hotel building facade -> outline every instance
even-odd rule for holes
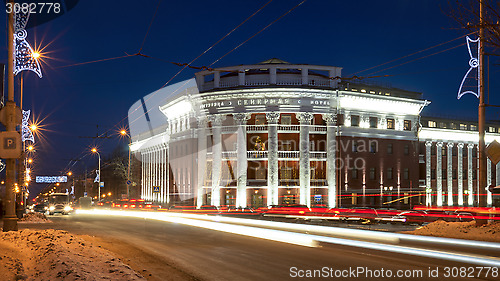
[[[479,192],[492,205],[492,197],[490,193],[477,187],[477,129],[473,123],[421,117],[421,113],[430,102],[421,98],[423,94],[393,88],[342,81],[340,67],[287,63],[276,58],[254,65],[241,65],[198,72],[194,78],[157,90],[138,101],[129,109],[129,123],[132,140],[131,150],[142,162],[141,198],[163,204],[256,207],[285,204],[324,205],[331,207],[362,206],[410,206],[415,204],[464,206],[478,204],[474,197]],[[488,184],[496,184],[497,166],[488,161]],[[487,143],[500,136],[500,124],[487,132]]]

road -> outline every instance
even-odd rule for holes
[[[306,270],[320,270],[329,276],[326,280],[382,280],[381,275],[390,270],[393,275],[400,273],[413,275],[412,277],[390,278],[396,280],[457,280],[457,278],[445,277],[445,267],[472,266],[449,261],[354,247],[322,244],[322,246],[314,248],[243,236],[174,223],[138,218],[74,214],[67,216],[58,215],[49,217],[55,222],[51,224],[20,224],[20,228],[52,228],[70,231],[75,234],[95,236],[90,238],[97,244],[115,253],[133,268],[151,280],[298,280],[300,275],[314,272]],[[461,278],[458,280],[498,280],[491,275],[487,278],[483,275],[478,278]],[[436,267],[440,277],[429,277],[429,270],[436,274]],[[334,274],[350,274],[345,278],[335,278]],[[371,270],[372,277],[367,273],[357,273],[358,268],[365,271]]]

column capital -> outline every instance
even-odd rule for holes
[[[214,115],[210,115],[209,114],[208,119],[212,124],[212,126],[221,126],[223,121],[227,118],[226,117],[224,114],[216,114]]]
[[[208,121],[206,117],[207,116],[199,116],[201,117],[196,117],[197,123],[198,128],[206,128],[207,126]]]
[[[431,141],[426,141],[425,145],[428,147],[432,146],[433,142]]]
[[[457,146],[458,148],[462,149],[464,147],[464,143],[458,143]]]
[[[234,119],[236,124],[238,125],[242,125],[246,124],[246,122],[250,119],[251,115],[250,113],[234,113],[233,115],[233,119]]]
[[[299,121],[301,124],[306,123],[308,125],[309,125],[314,116],[313,115],[313,114],[308,112],[305,112],[301,113],[296,113],[296,117]]]
[[[447,145],[448,148],[452,148],[455,144],[451,142],[448,142]]]
[[[268,112],[270,113],[266,113],[266,117],[268,124],[277,124],[280,116],[280,113],[276,112]]]
[[[470,149],[474,148],[475,144],[470,143],[466,145],[468,146],[467,147]]]
[[[335,113],[330,113],[326,114],[322,114],[322,118],[325,122],[326,120],[327,125],[335,125],[337,120],[337,114]]]
[[[443,142],[437,142],[437,144],[435,144],[439,147],[442,147],[443,146]]]

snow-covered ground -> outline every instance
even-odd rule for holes
[[[120,280],[144,280],[143,276],[137,273],[106,250],[96,246],[79,236],[71,234],[65,231],[49,229],[45,230],[37,230],[26,229],[15,232],[0,232],[0,280]],[[21,221],[42,223],[51,221],[45,219],[43,215],[32,215]]]

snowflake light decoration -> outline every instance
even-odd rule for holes
[[[30,70],[34,72],[42,79],[42,74],[38,58],[26,39],[27,35],[25,28],[29,18],[29,13],[25,13],[21,12],[15,14],[14,31],[14,75],[16,75],[20,72],[24,70]]]
[[[95,182],[100,182],[100,177],[99,170],[96,170],[96,177],[94,181]]]
[[[28,123],[30,115],[30,110],[23,110],[22,113],[23,113],[22,126],[22,141],[25,142],[23,141],[29,140],[34,143],[35,142],[34,137]]]
[[[469,93],[474,95],[479,99],[479,81],[478,77],[479,57],[479,39],[473,40],[467,36],[466,39],[468,50],[470,57],[469,63],[470,67],[463,79],[459,88],[457,99],[459,99],[464,95]],[[466,81],[471,79],[477,82],[477,87],[477,91],[463,89],[471,87],[471,86],[466,86]],[[477,48],[471,48],[471,43],[477,43]],[[472,86],[475,88],[476,85]]]

